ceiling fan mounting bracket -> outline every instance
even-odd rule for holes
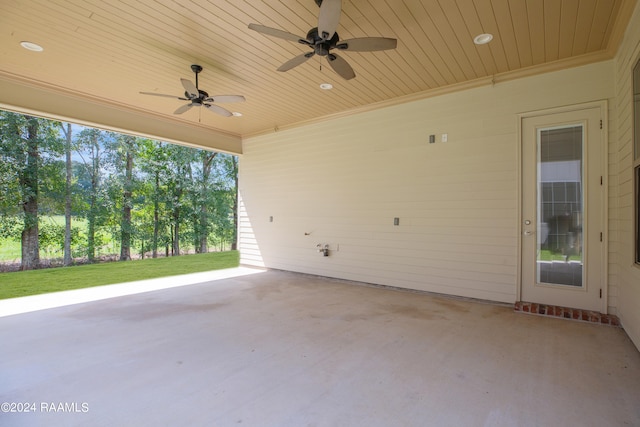
[[[194,63],[191,67],[192,71],[197,74],[201,72],[203,69],[203,67],[199,65],[195,64]]]

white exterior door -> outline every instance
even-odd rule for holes
[[[605,248],[604,241],[605,195],[603,182],[606,157],[604,150],[604,133],[602,129],[606,104],[592,105],[568,111],[521,116],[522,166],[522,225],[521,252],[522,256],[521,301],[531,302],[605,312],[603,305]]]

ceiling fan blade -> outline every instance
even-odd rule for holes
[[[347,61],[335,54],[331,54],[327,56],[329,64],[335,72],[345,79],[349,80],[355,77],[355,73],[351,66],[349,65]]]
[[[277,70],[282,72],[287,71],[305,62],[315,54],[315,52],[307,52],[309,53],[302,54],[295,57],[281,65]]]
[[[233,114],[229,111],[222,107],[216,105],[210,104],[203,104],[203,106],[209,110],[226,117],[231,117]]]
[[[325,40],[331,39],[336,31],[340,20],[341,12],[341,0],[322,0],[318,22],[318,34]]]
[[[200,95],[198,90],[194,84],[189,80],[182,78],[181,77],[181,82],[187,93],[191,95],[193,99],[194,98],[199,98]]]
[[[230,103],[239,102],[243,102],[246,100],[244,96],[236,95],[216,95],[207,98],[203,101],[207,102]]]
[[[249,24],[248,28],[266,35],[280,38],[286,40],[305,44],[309,44],[305,38],[281,30],[256,24]]]
[[[156,96],[165,97],[182,100],[188,100],[187,98],[179,97],[172,95],[165,94],[161,94],[149,92],[139,92],[140,94]]]
[[[336,49],[353,51],[358,52],[379,51],[391,49],[395,49],[397,46],[397,40],[392,38],[376,37],[365,37],[363,38],[358,38],[350,39],[339,42],[336,46]]]
[[[192,103],[188,103],[190,104],[186,104],[180,107],[174,111],[174,114],[182,114],[190,109],[193,105]]]

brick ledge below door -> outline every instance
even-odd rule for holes
[[[534,303],[520,301],[515,303],[514,307],[514,311],[539,315],[591,322],[620,327],[620,322],[617,316],[609,314],[604,314],[594,311],[585,310],[544,304]]]

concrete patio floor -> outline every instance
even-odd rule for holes
[[[11,314],[6,300],[0,311],[0,379],[0,426],[484,426],[640,426],[640,354],[621,328],[516,313],[509,307],[374,287],[280,271],[237,274],[202,276],[197,283],[121,296],[72,300],[76,303],[40,310],[35,306]]]

